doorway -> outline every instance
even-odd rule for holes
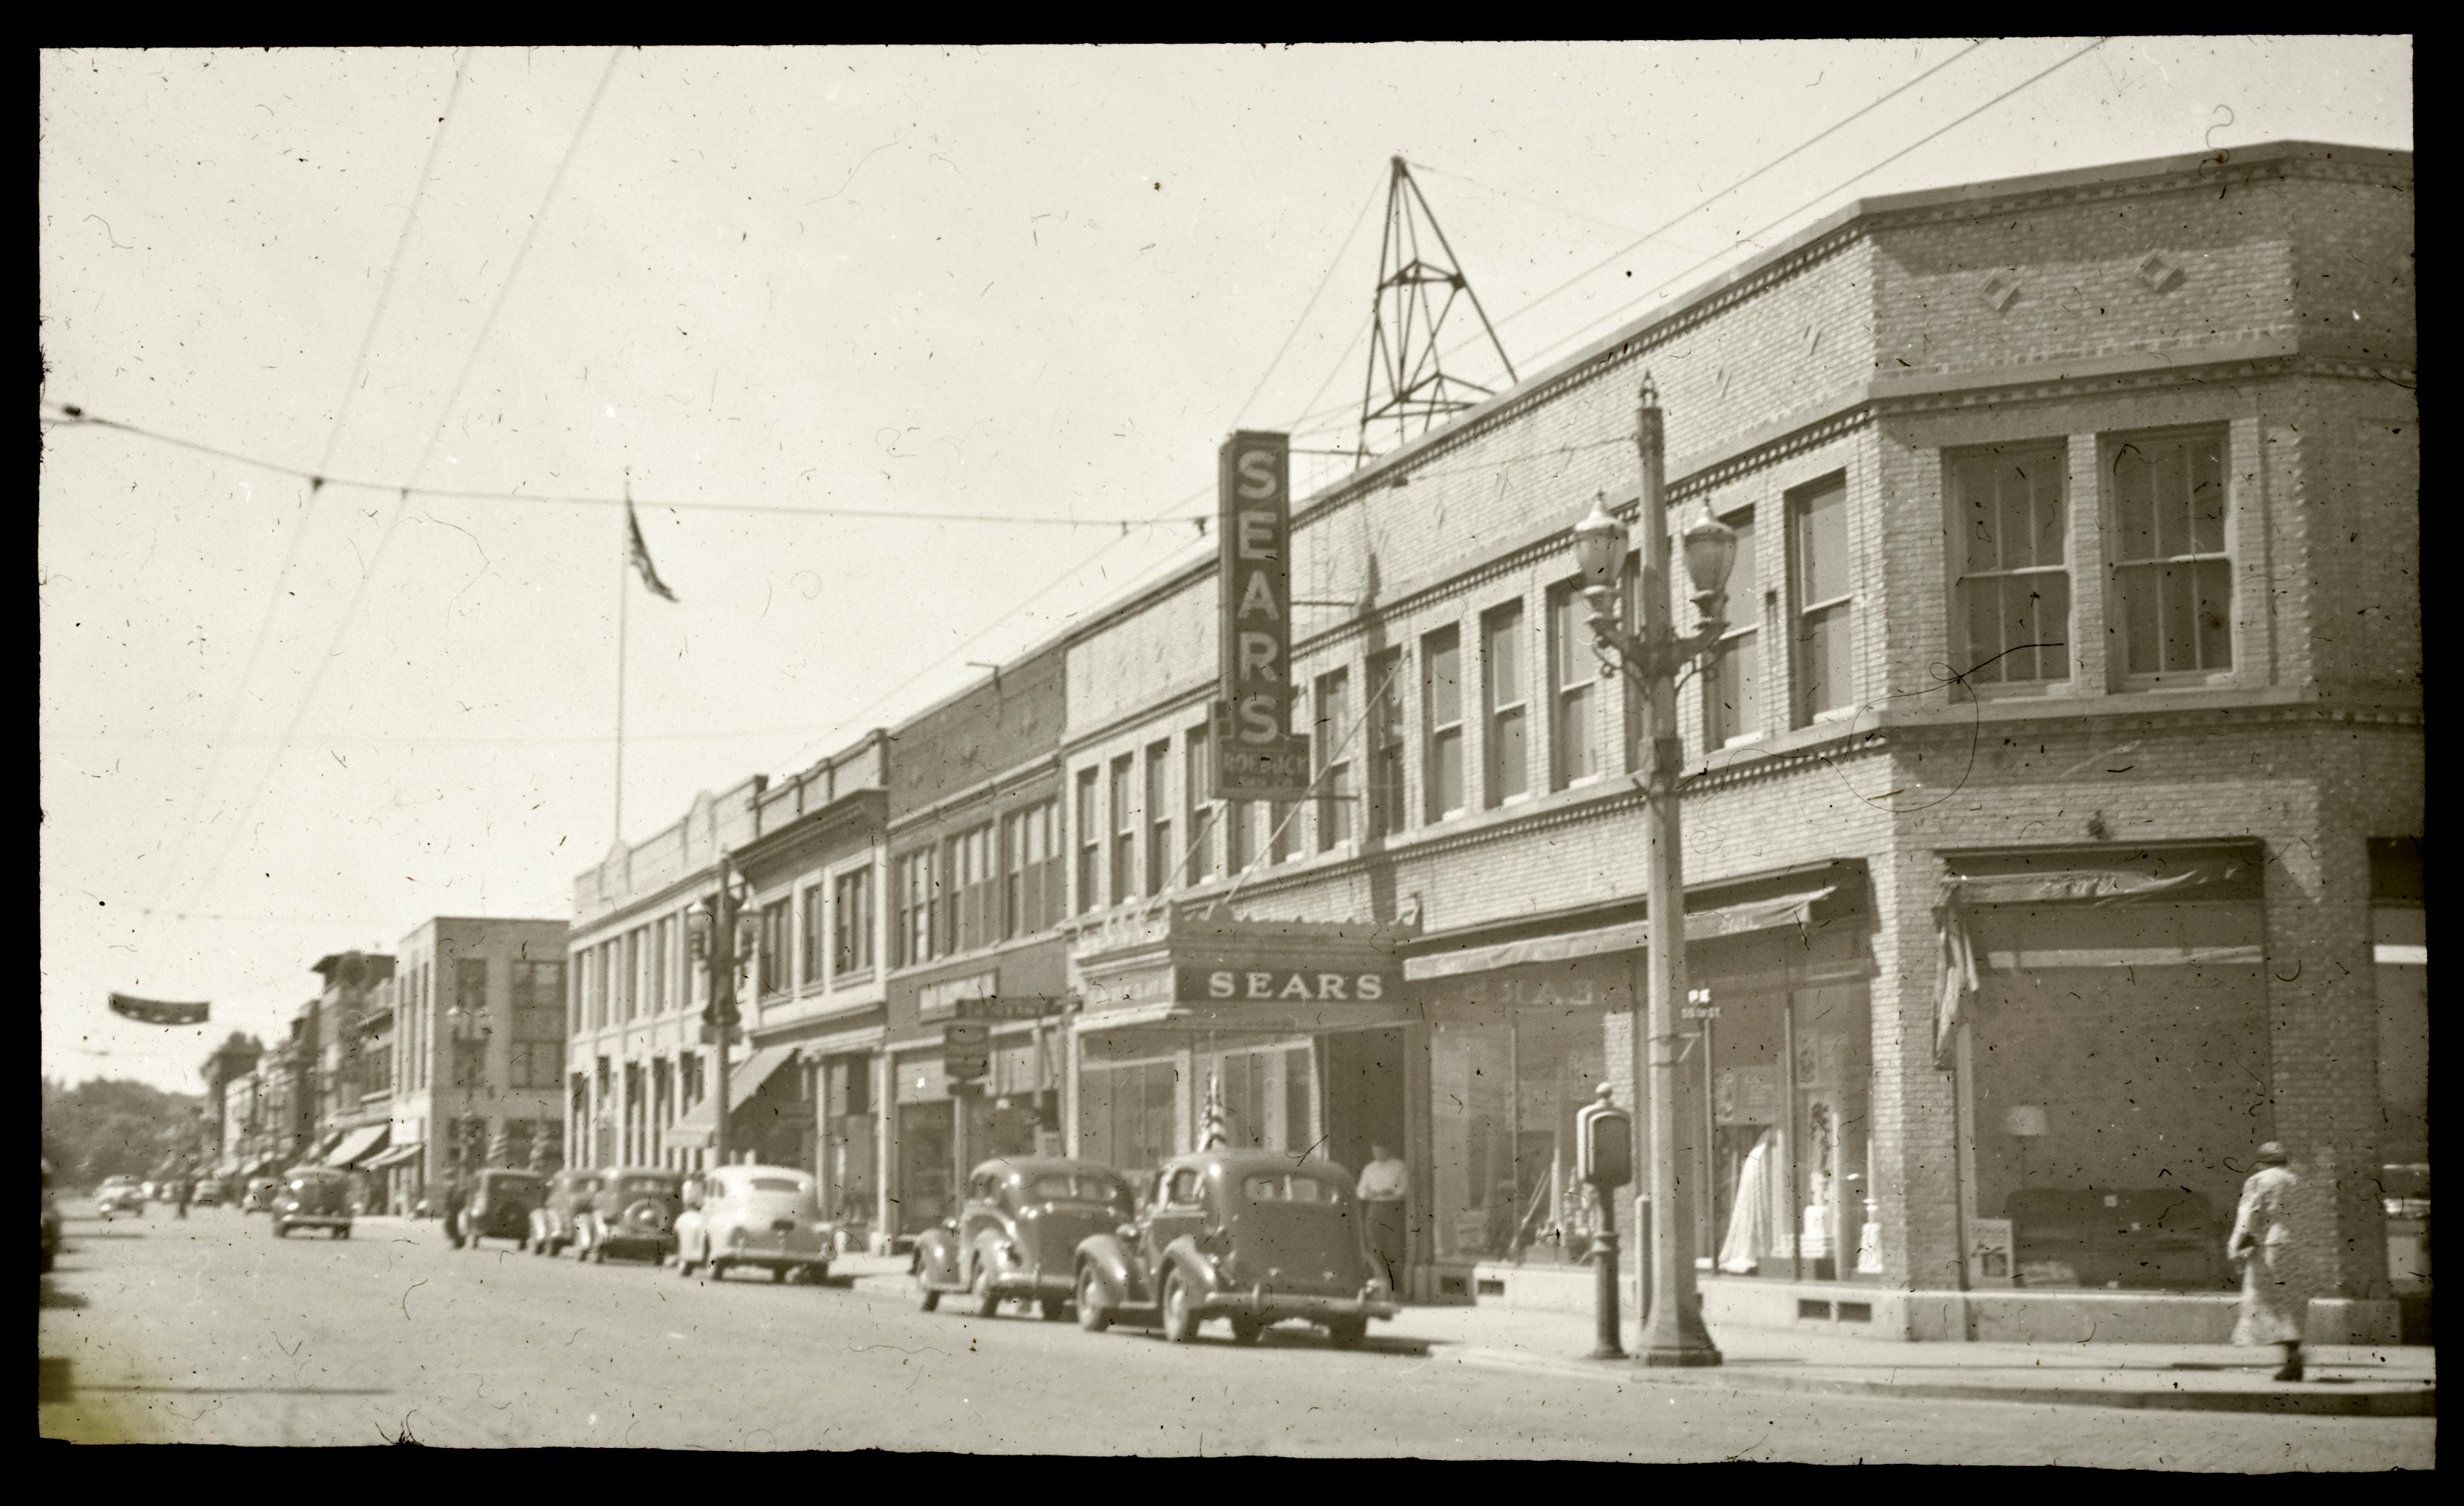
[[[900,1173],[898,1227],[901,1233],[913,1234],[929,1230],[957,1211],[953,1200],[955,1107],[950,1100],[905,1103],[898,1106],[897,1147]]]
[[[1383,1144],[1399,1156],[1406,1151],[1406,1031],[1398,1026],[1341,1032],[1325,1037],[1325,1154],[1356,1175],[1370,1162],[1373,1144]]]

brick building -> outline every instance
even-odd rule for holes
[[[1294,691],[1319,767],[1312,797],[1292,808],[1224,806],[1202,797],[1217,665],[1211,561],[1106,610],[1066,640],[1074,1145],[1135,1166],[1188,1144],[1210,1093],[1242,1139],[1358,1165],[1369,1139],[1397,1136],[1413,1172],[1411,1287],[1426,1299],[1586,1300],[1575,1270],[1595,1216],[1570,1174],[1572,1116],[1606,1081],[1632,1104],[1632,1022],[1643,945],[1639,719],[1589,646],[1568,527],[1597,494],[1642,525],[1676,529],[1703,507],[1737,529],[1727,633],[1679,698],[1684,738],[1689,1028],[1683,1123],[1706,1318],[1913,1337],[2219,1338],[2230,1320],[2221,1222],[2257,1143],[2284,1140],[2315,1188],[2336,1271],[2315,1337],[2387,1335],[2410,1250],[2403,1223],[2427,1212],[2418,489],[2409,154],[2295,142],[1855,203],[1714,282],[1308,498],[1293,515]],[[1670,518],[1639,520],[1634,412],[1647,372],[1668,429]]]

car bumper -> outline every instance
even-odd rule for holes
[[[606,1232],[600,1236],[598,1244],[609,1254],[641,1253],[662,1259],[676,1247],[673,1235],[617,1232]]]
[[[352,1216],[345,1214],[284,1212],[279,1214],[280,1221],[293,1227],[340,1228],[349,1228],[353,1222]]]
[[[833,1258],[834,1251],[828,1239],[816,1238],[809,1241],[799,1240],[788,1244],[775,1241],[752,1242],[729,1246],[715,1253],[716,1257],[734,1264],[761,1265],[825,1265]]]
[[[1322,1320],[1335,1318],[1392,1320],[1399,1310],[1395,1302],[1372,1298],[1275,1292],[1256,1288],[1217,1292],[1198,1305],[1202,1317],[1246,1316],[1273,1321],[1289,1319]]]
[[[988,1283],[993,1294],[1003,1299],[1073,1298],[1075,1290],[1074,1277],[1067,1272],[1058,1273],[1030,1269],[1011,1268],[994,1272]]]

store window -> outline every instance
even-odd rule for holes
[[[1574,1263],[1587,1255],[1596,1216],[1588,1188],[1574,1176],[1574,1112],[1593,1102],[1606,1077],[1605,1022],[1612,994],[1622,997],[1622,965],[1578,980],[1527,969],[1485,978],[1430,1025],[1430,1049],[1434,1250],[1439,1258],[1509,1259],[1537,1263]]]
[[[1179,1121],[1184,1057],[1175,1045],[1090,1035],[1082,1041],[1079,1093],[1078,1156],[1128,1171],[1157,1165],[1185,1146]]]
[[[2409,1301],[2431,1286],[2429,1095],[2431,1063],[2427,986],[2427,929],[2421,844],[2410,839],[2371,840],[2372,899],[2369,915],[2379,1029],[2378,1079],[2381,1103],[2379,1189],[2387,1226],[2389,1280],[2397,1296]]]

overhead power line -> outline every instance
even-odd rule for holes
[[[307,480],[314,486],[446,500],[604,508],[624,508],[628,499],[621,495],[495,491],[442,488],[332,476],[177,436],[63,404],[58,416],[38,415],[38,422],[54,428],[88,426],[120,432],[276,473]],[[685,512],[715,512],[839,519],[1123,529],[1150,527],[1168,522],[1194,521],[1202,533],[1206,520],[953,513],[914,509],[874,509],[664,499],[637,494],[629,499],[636,508]]]

